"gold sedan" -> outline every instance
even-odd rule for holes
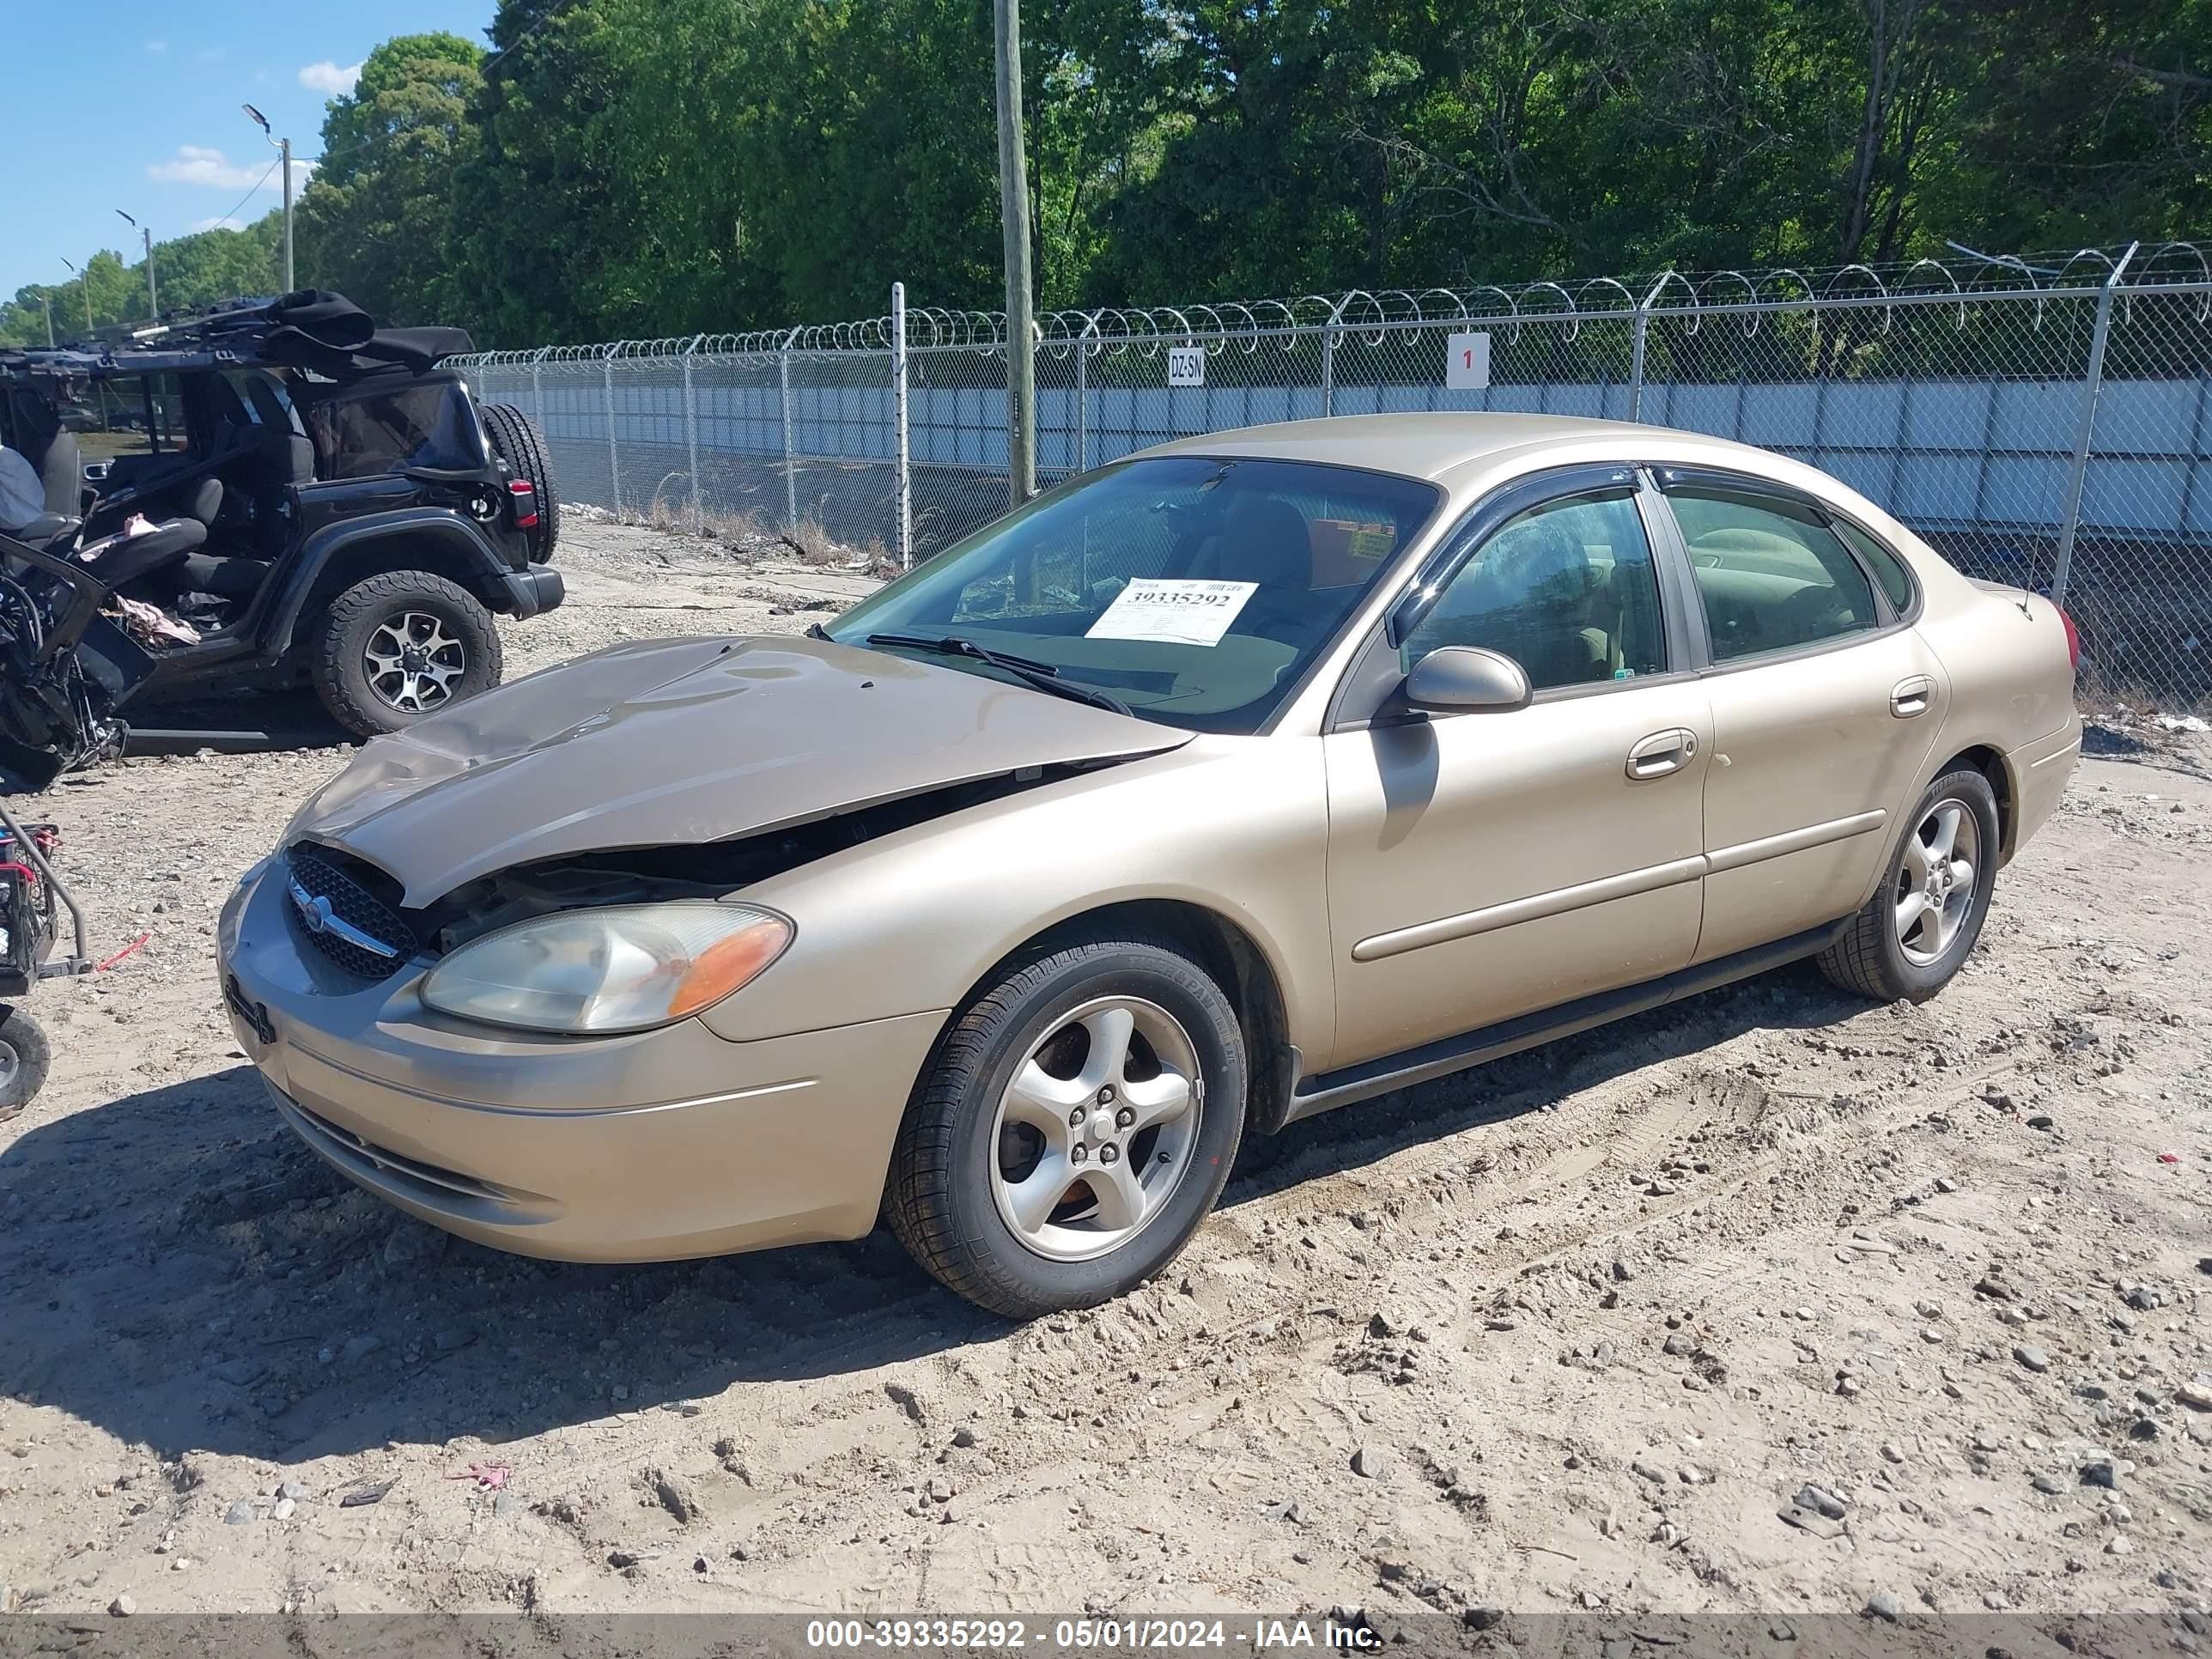
[[[2079,751],[2072,625],[2043,598],[1965,580],[1901,523],[1817,470],[1738,444],[1646,427],[1531,416],[1435,415],[1313,421],[1173,442],[1073,480],[969,538],[807,638],[687,639],[616,647],[488,693],[365,748],[242,883],[221,921],[222,994],[283,1116],[319,1152],[358,1183],[439,1226],[508,1249],[574,1260],[658,1260],[863,1235],[882,1215],[927,1270],[982,1305],[1020,1317],[1113,1297],[1171,1261],[1216,1200],[1243,1138],[1804,957],[1871,998],[1931,997],[1974,948],[2000,868],[2052,812]]]

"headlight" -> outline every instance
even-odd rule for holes
[[[421,984],[424,1004],[444,1013],[495,1024],[566,1034],[627,1032],[668,1024],[709,1007],[757,976],[787,947],[794,930],[787,918],[757,907],[707,900],[580,909],[520,923],[473,940],[440,961]]]

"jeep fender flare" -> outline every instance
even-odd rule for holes
[[[325,527],[308,538],[275,600],[267,637],[270,656],[287,654],[294,648],[301,620],[313,595],[328,586],[330,573],[342,565],[359,563],[361,574],[343,582],[343,586],[382,569],[421,568],[449,577],[497,610],[514,610],[514,568],[497,546],[471,520],[452,509],[414,507]],[[380,565],[357,556],[378,544],[432,551],[428,558],[411,554]]]

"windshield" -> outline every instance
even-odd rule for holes
[[[1073,480],[963,541],[848,612],[825,631],[840,642],[865,646],[871,635],[956,636],[1053,668],[1062,680],[1108,691],[1142,717],[1199,731],[1251,733],[1270,716],[1393,556],[1435,512],[1440,492],[1426,483],[1348,468],[1273,460],[1175,456],[1132,461]],[[999,672],[973,659],[942,658],[949,665],[988,674]]]

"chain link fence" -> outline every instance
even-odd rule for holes
[[[1036,348],[1037,473],[1047,484],[1170,438],[1323,416],[1419,410],[1499,410],[1628,419],[1726,436],[1791,455],[1832,473],[1914,527],[1969,575],[2049,591],[2081,623],[2092,669],[2110,689],[2179,708],[2212,700],[2212,266],[2192,244],[2173,243],[2032,260],[2011,256],[1818,272],[1739,271],[1267,301],[1053,313],[1039,322]],[[995,519],[1008,507],[1006,334],[1001,315],[906,307],[897,289],[890,317],[791,331],[494,353],[459,359],[483,398],[516,404],[544,430],[565,499],[665,522],[784,536],[815,555],[911,564]]]

